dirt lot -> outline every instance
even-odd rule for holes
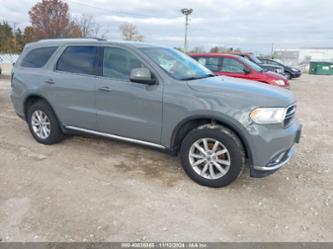
[[[0,79],[0,240],[9,241],[158,241],[333,241],[333,172],[332,168],[333,152],[333,76],[315,76],[305,75],[300,79],[292,80],[292,89],[298,99],[298,116],[304,125],[304,133],[295,157],[288,165],[272,176],[262,179],[249,178],[247,170],[232,186],[221,189],[213,189],[202,187],[194,183],[184,174],[177,159],[156,151],[128,144],[100,138],[70,137],[61,143],[53,146],[46,146],[36,143],[31,136],[25,123],[17,117],[12,108],[9,98],[10,84],[8,79]]]

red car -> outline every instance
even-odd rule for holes
[[[217,75],[222,75],[251,80],[262,82],[268,84],[285,88],[289,88],[289,83],[287,79],[281,75],[273,72],[267,71],[256,64],[243,57],[235,55],[218,53],[204,53],[200,54],[190,54],[190,56],[209,69]]]

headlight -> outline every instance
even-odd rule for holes
[[[297,72],[298,72],[298,69],[294,68],[292,68],[292,71]]]
[[[284,121],[286,113],[286,108],[257,108],[251,112],[250,117],[255,123],[260,124],[272,124],[281,123]]]
[[[282,80],[274,80],[273,82],[278,85],[283,86],[285,85],[285,82]]]

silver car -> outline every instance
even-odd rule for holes
[[[11,99],[16,113],[26,121],[34,138],[39,142],[45,144],[53,144],[62,140],[65,134],[84,133],[111,138],[153,147],[169,152],[173,155],[179,154],[184,170],[193,180],[202,185],[213,187],[226,186],[235,180],[241,173],[247,160],[250,167],[250,174],[254,177],[262,177],[274,172],[288,162],[293,153],[293,145],[299,141],[302,127],[295,118],[296,104],[294,96],[290,91],[259,83],[233,78],[215,76],[207,69],[186,55],[172,48],[138,42],[116,42],[93,39],[56,39],[44,40],[26,45],[13,69]]]

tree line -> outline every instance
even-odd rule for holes
[[[30,20],[30,24],[22,30],[20,28],[14,29],[8,22],[4,21],[0,22],[0,53],[20,53],[23,49],[26,43],[49,38],[72,38],[93,37],[106,38],[109,32],[109,31],[96,22],[93,17],[85,14],[83,14],[79,17],[73,17],[70,13],[68,4],[62,0],[41,0],[32,7],[28,13]],[[127,22],[120,25],[119,29],[124,40],[144,41],[144,37],[138,30],[136,25],[133,23]],[[196,53],[210,52],[214,53],[221,52],[240,51],[237,47],[237,49],[216,46],[207,51],[202,47],[196,47],[189,52]],[[182,50],[180,47],[176,49]]]
[[[68,4],[61,0],[42,0],[33,6],[28,13],[30,20],[30,25],[21,30],[20,28],[14,29],[8,22],[4,21],[0,22],[0,53],[20,53],[24,47],[24,44],[42,39],[55,38],[71,38],[94,37],[104,38],[108,35],[109,31],[108,29],[103,29],[99,24],[95,22],[93,17],[88,15],[83,14],[78,18],[73,17],[70,13]],[[130,40],[143,41],[145,37],[139,33],[136,25],[132,23],[127,22],[122,24],[119,28],[122,34],[123,40]]]

